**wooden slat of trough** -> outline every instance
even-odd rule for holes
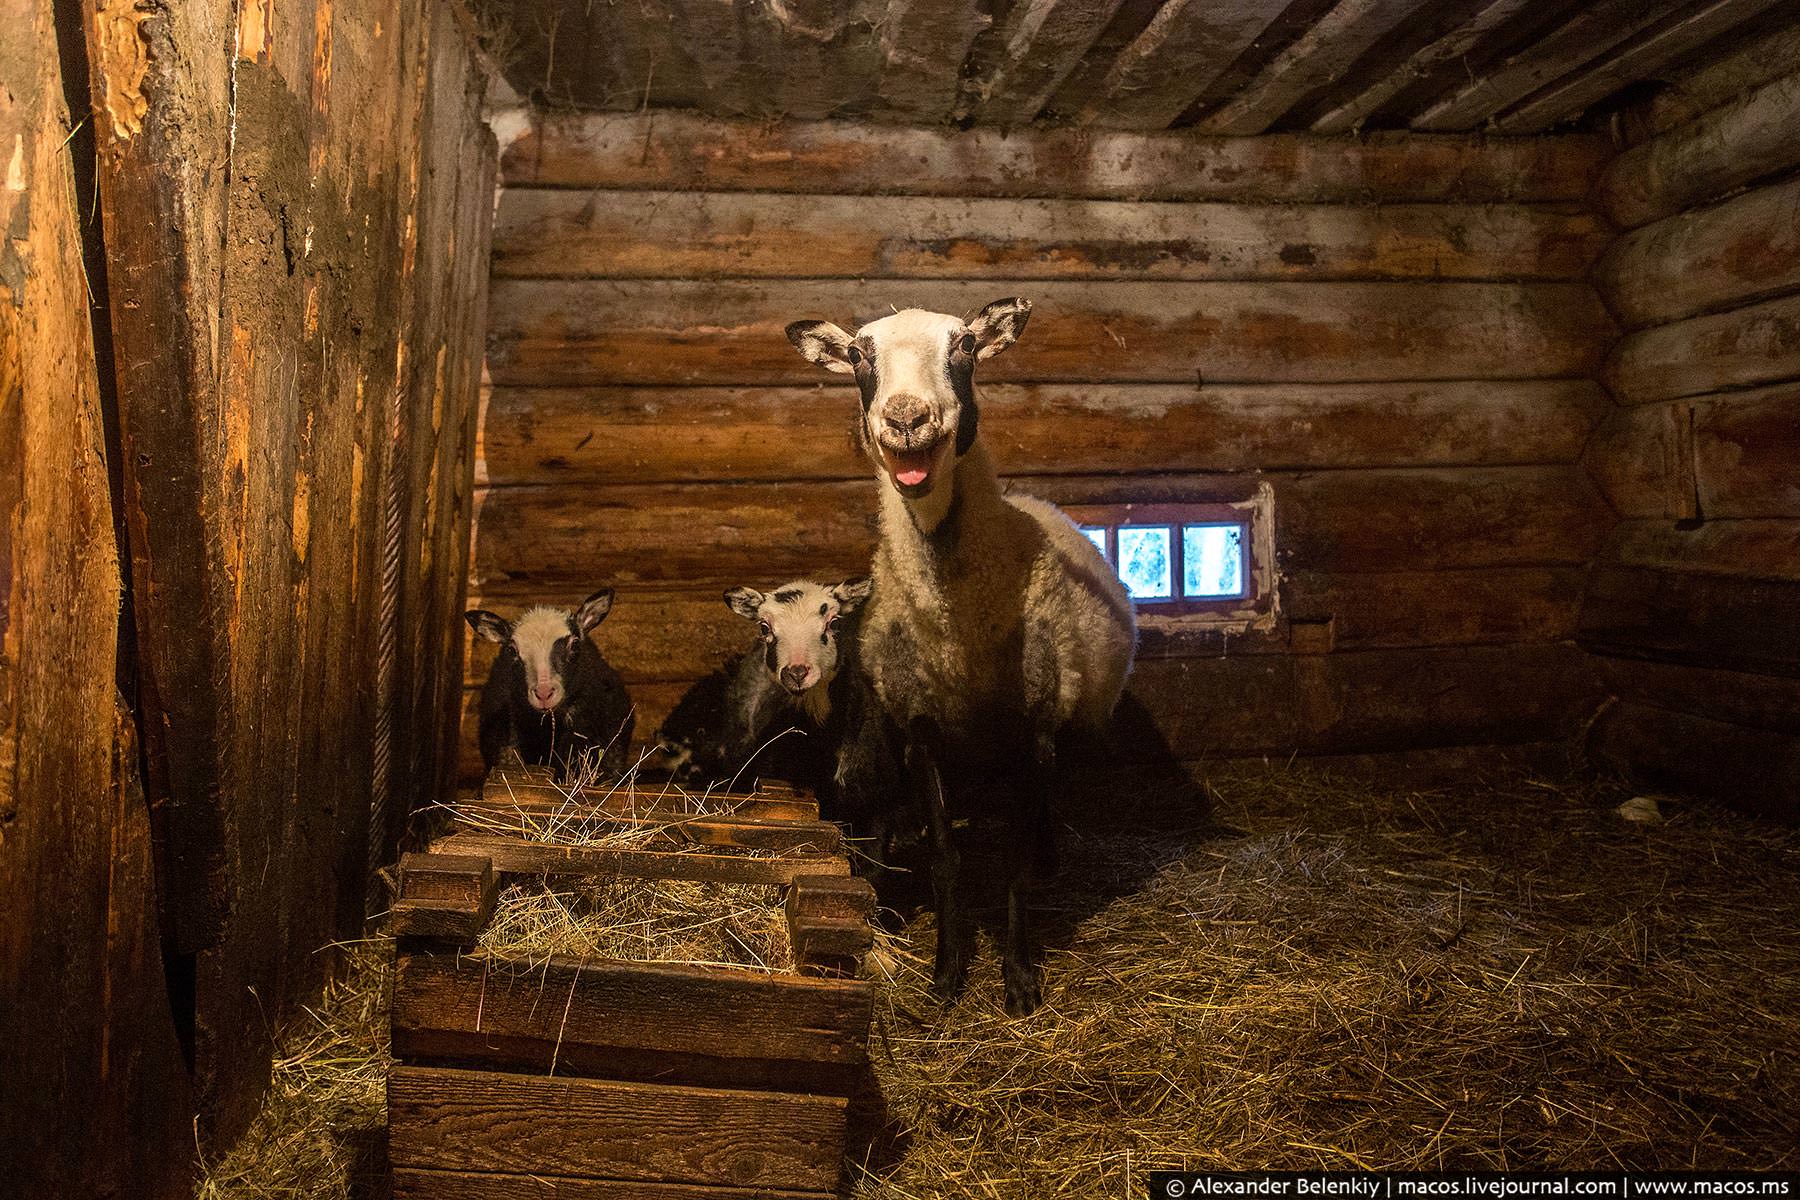
[[[494,274],[503,278],[621,278],[764,277],[1245,280],[1260,279],[1353,280],[1410,279],[1508,280],[1581,278],[1612,234],[1594,214],[1551,207],[1515,205],[1181,205],[1084,200],[820,196],[798,207],[788,195],[509,188],[500,197],[495,226]]]
[[[1612,324],[1590,287],[1573,283],[1409,283],[932,281],[929,285],[874,289],[862,282],[503,280],[494,283],[488,366],[495,384],[817,384],[823,373],[796,353],[783,332],[787,323],[810,316],[860,326],[902,304],[970,314],[997,296],[1023,295],[1037,304],[1027,335],[988,369],[993,381],[1230,382],[1347,382],[1404,379],[1498,379],[1584,375],[1595,369]]]
[[[1594,279],[1613,312],[1631,327],[1672,321],[1800,289],[1800,178],[1755,189],[1712,207],[1684,213],[1646,226],[1616,240],[1595,268]]]
[[[668,1081],[729,1083],[774,1087],[848,1081],[822,1072],[791,1072],[792,1063],[847,1069],[864,1061],[872,1008],[872,986],[865,981],[812,979],[729,968],[557,958],[515,962],[443,953],[401,954],[396,969],[392,1026],[395,1056],[408,1061],[471,1062],[541,1071],[612,1075],[637,1062]]]
[[[684,791],[671,784],[640,784],[607,792],[585,791],[575,798],[554,783],[516,781],[491,774],[484,782],[482,793],[472,804],[501,813],[520,813],[536,816],[568,816],[578,819],[588,816],[675,816],[743,817],[775,822],[806,823],[818,821],[818,801],[809,792],[761,790],[749,793]],[[463,800],[458,805],[467,808],[472,801]],[[705,814],[695,811],[704,804]]]
[[[797,877],[787,888],[786,915],[795,962],[802,974],[853,976],[874,941],[869,919],[877,903],[874,891],[866,880],[853,877]]]
[[[1161,471],[1217,471],[1565,463],[1577,460],[1599,416],[1612,407],[1601,387],[1587,379],[1337,384],[1114,384],[982,385],[980,396],[986,442],[1008,477],[1140,470],[1151,457]],[[872,467],[843,434],[856,393],[829,385],[773,388],[495,388],[488,401],[483,435],[488,477],[509,485],[538,483],[655,483],[720,480],[865,479]]]
[[[779,857],[699,853],[686,853],[575,846],[533,842],[507,837],[464,832],[433,840],[432,852],[487,855],[500,873],[534,875],[580,875],[609,874],[640,878],[668,878],[720,883],[785,884],[801,874],[850,874],[846,859],[830,855],[790,855]]]
[[[542,1172],[518,1173],[451,1171],[397,1167],[393,1172],[393,1200],[748,1200],[752,1194],[739,1189],[706,1185],[611,1181],[548,1175]],[[833,1193],[813,1191],[775,1190],[758,1187],[753,1194],[759,1200],[819,1200]]]
[[[977,97],[971,107],[976,119],[984,123],[1011,126],[1027,126],[1094,43],[1120,6],[1121,0],[1021,0],[1007,10],[997,34],[1001,48],[998,60],[979,82]]]
[[[826,1190],[836,1187],[841,1167],[846,1107],[843,1098],[768,1092],[730,1091],[568,1078],[546,1078],[400,1065],[389,1074],[388,1090],[390,1157],[396,1166],[485,1171],[584,1175],[605,1178],[755,1187]]]
[[[1220,107],[1203,116],[1194,127],[1202,133],[1245,136],[1262,133],[1307,95],[1329,85],[1382,38],[1425,6],[1426,0],[1339,0]]]
[[[483,856],[407,853],[400,858],[398,891],[386,925],[393,936],[444,939],[472,945],[489,922],[497,900],[499,881],[490,858]]]
[[[1360,92],[1338,104],[1317,118],[1310,127],[1314,133],[1337,134],[1353,131],[1403,90],[1462,57],[1486,36],[1528,7],[1537,0],[1490,0],[1462,23],[1413,53],[1407,60],[1369,83]]]
[[[1618,155],[1605,169],[1595,196],[1609,218],[1621,228],[1630,229],[1676,214],[1756,180],[1800,165],[1800,76],[1800,72],[1781,77],[1735,101]]]
[[[654,837],[656,843],[675,845],[725,847],[783,853],[837,854],[842,852],[842,831],[835,823],[815,820],[799,821],[742,816],[700,816],[672,813],[642,816],[611,814],[584,815],[566,810],[530,814],[512,805],[465,801],[458,804],[459,824],[474,833],[496,833],[499,826],[514,826],[524,831],[532,824],[643,832]]]
[[[1534,94],[1492,123],[1495,130],[1505,135],[1539,134],[1566,120],[1579,116],[1590,106],[1634,82],[1657,78],[1664,67],[1761,13],[1790,0],[1715,0],[1711,3],[1682,14],[1657,27],[1653,27],[1590,66]]]
[[[1163,130],[1183,114],[1287,7],[1287,0],[1249,0],[1223,6],[1206,0],[1172,0],[1160,7],[1146,28],[1114,58],[1113,63],[1076,115],[1080,123],[1116,129]]]
[[[1624,404],[1637,404],[1800,378],[1800,294],[1784,296],[1720,313],[1649,328],[1626,336],[1615,346],[1605,373],[1614,395]]]
[[[1063,129],[946,131],[838,122],[757,122],[664,111],[646,115],[590,114],[542,117],[506,150],[501,166],[506,184],[697,191],[742,191],[1278,202],[1583,202],[1610,150],[1603,139],[1586,136],[1508,140],[1376,136],[1349,147],[1342,140],[1284,133],[1255,139],[1197,137],[1190,133],[1135,134]]]
[[[1426,108],[1409,122],[1412,130],[1439,131],[1473,130],[1508,107],[1586,65],[1664,16],[1660,6],[1636,0],[1599,0],[1574,10],[1567,21],[1471,79],[1468,83]]]

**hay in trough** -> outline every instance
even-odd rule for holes
[[[299,1008],[278,1034],[270,1088],[251,1127],[230,1151],[214,1160],[200,1159],[197,1200],[337,1200],[382,1194],[385,1169],[381,1154],[386,1124],[385,1084],[391,1061],[388,1052],[389,992],[393,955],[392,939],[378,938],[344,945],[341,971],[326,987],[317,1006]]]
[[[734,967],[768,971],[792,971],[793,960],[781,889],[775,886],[603,877],[578,882],[533,880],[512,884],[503,890],[491,921],[478,946],[490,954],[534,961],[563,956]]]
[[[1316,769],[1237,766],[1213,772],[1211,822],[1179,808],[1121,805],[1124,781],[1061,813],[1064,872],[1045,894],[1048,985],[1042,1010],[1016,1022],[1001,1011],[998,962],[988,947],[973,965],[969,993],[947,1010],[928,999],[932,919],[918,917],[881,1002],[873,1058],[896,1145],[873,1151],[855,1193],[864,1200],[940,1197],[1142,1197],[1151,1168],[1791,1167],[1800,1161],[1800,834],[1704,805],[1675,805],[1665,825],[1630,824],[1613,811],[1626,793],[1517,775],[1436,790],[1380,785]]]

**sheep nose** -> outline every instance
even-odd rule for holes
[[[929,415],[922,410],[911,410],[897,414],[891,413],[885,416],[885,422],[894,432],[905,433],[915,431],[928,423]]]
[[[782,667],[780,674],[782,683],[791,690],[799,690],[804,684],[810,668],[802,665]]]
[[[548,705],[553,699],[555,692],[554,685],[539,685],[534,688],[534,693],[536,698],[540,703]]]

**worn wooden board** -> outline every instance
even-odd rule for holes
[[[491,859],[497,872],[532,875],[577,875],[608,874],[639,878],[665,878],[724,883],[784,885],[800,874],[843,875],[850,873],[846,860],[837,855],[791,854],[775,857],[619,849],[525,841],[517,838],[462,831],[431,841],[433,853],[482,855]]]
[[[1285,0],[1256,0],[1223,6],[1196,0],[1174,0],[1159,7],[1147,26],[1120,51],[1076,115],[1081,123],[1116,129],[1161,130],[1173,123],[1234,63],[1287,7]]]
[[[1641,520],[1620,522],[1608,535],[1599,559],[1621,565],[1745,578],[1800,581],[1800,521],[1771,519],[1707,521],[1695,527],[1663,521]]]
[[[859,326],[899,305],[970,314],[997,296],[1026,295],[1036,305],[1027,335],[987,367],[989,380],[1016,382],[1352,382],[1409,379],[1509,379],[1589,374],[1597,365],[1612,325],[1588,287],[1569,283],[1251,283],[946,281],[878,288],[855,282],[500,280],[493,285],[488,364],[495,384],[802,384],[818,382],[821,371],[796,353],[782,332],[787,323],[809,316]]]
[[[1606,376],[1614,395],[1628,405],[1800,378],[1800,293],[1760,302],[1714,315],[1700,316],[1631,333],[1617,343],[1607,364]]]
[[[1587,453],[1588,468],[1614,510],[1623,517],[1690,519],[1700,516],[1695,475],[1694,405],[1686,400],[1617,409],[1598,429]]]
[[[867,982],[819,980],[725,968],[562,959],[526,964],[444,954],[402,954],[396,968],[392,1032],[395,1056],[409,1062],[467,1062],[527,1071],[626,1078],[696,1085],[847,1093],[851,1069],[865,1060],[873,990]]]
[[[1579,641],[1594,652],[1761,673],[1800,675],[1800,583],[1788,580],[1749,579],[1736,576],[1656,569],[1603,562],[1593,568],[1580,617]]]
[[[1023,0],[1008,9],[993,33],[999,48],[987,70],[978,72],[978,79],[963,107],[983,123],[1007,126],[1027,126],[1098,38],[1120,6],[1120,0]]]
[[[393,1200],[734,1200],[741,1190],[702,1185],[580,1179],[537,1172],[519,1173],[452,1171],[397,1167],[393,1172]],[[819,1200],[822,1192],[758,1189],[753,1193],[764,1200]]]
[[[760,193],[620,191],[509,187],[501,193],[495,227],[494,273],[505,278],[834,277],[884,279],[1184,279],[1188,280],[1579,279],[1611,236],[1597,216],[1560,207],[1515,205],[1306,205],[1172,204],[1087,200],[888,196],[821,196],[797,207],[790,196]]]
[[[1622,700],[1691,714],[1712,720],[1800,736],[1800,678],[1743,671],[1724,670],[1638,658],[1601,656],[1598,663],[1608,692]]]
[[[585,1175],[610,1179],[679,1182],[745,1187],[829,1190],[836,1186],[841,1165],[846,1106],[842,1098],[770,1092],[731,1091],[568,1078],[544,1078],[401,1065],[391,1072],[388,1085],[389,1155],[396,1166]]]
[[[1611,245],[1595,269],[1594,280],[1613,312],[1629,327],[1662,323],[1757,301],[1800,288],[1800,178],[1754,189],[1727,201],[1667,218],[1625,235]]]
[[[649,114],[567,114],[535,117],[532,128],[508,147],[501,166],[506,184],[672,190],[1287,202],[1583,202],[1609,152],[1601,138],[1499,139],[1376,136],[1350,145],[1338,139],[1286,134],[1254,139],[1196,137],[1191,133],[1133,134],[1060,129],[955,131],[837,122],[751,122],[666,111]]]
[[[1595,195],[1609,219],[1628,230],[1674,215],[1764,177],[1771,176],[1800,164],[1800,72],[1783,76],[1688,123],[1621,153],[1607,165]]]
[[[984,439],[1002,470],[1015,477],[1063,473],[1176,471],[1542,464],[1575,462],[1600,416],[1611,409],[1603,390],[1591,381],[1572,379],[1341,384],[991,384],[979,389]],[[804,387],[584,388],[495,388],[487,404],[482,438],[483,480],[503,484],[829,479],[861,479],[873,469],[847,436],[857,406],[851,389],[828,385]]]

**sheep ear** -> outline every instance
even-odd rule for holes
[[[747,619],[756,620],[764,598],[760,592],[748,587],[737,587],[724,593],[725,603],[737,614]]]
[[[786,336],[805,358],[830,371],[841,373],[852,373],[855,369],[849,358],[851,338],[844,330],[832,323],[823,321],[798,321],[786,326]]]
[[[977,339],[977,360],[984,360],[997,354],[1013,343],[1022,332],[1032,309],[1031,301],[1023,298],[1015,297],[996,300],[986,305],[968,326]]]
[[[494,643],[504,644],[511,636],[510,624],[496,614],[485,610],[468,610],[464,615],[467,622],[478,635]]]
[[[853,612],[867,600],[872,590],[872,577],[858,577],[841,582],[830,589],[830,594],[838,601],[840,614],[846,614]]]
[[[615,594],[612,588],[604,588],[594,593],[584,600],[575,613],[576,624],[584,635],[600,624],[610,612]]]

